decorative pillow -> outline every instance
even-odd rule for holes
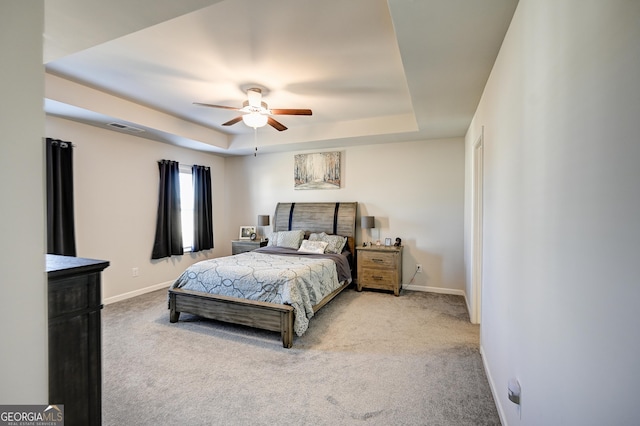
[[[298,250],[299,252],[312,253],[323,254],[328,244],[323,241],[317,241],[303,240],[299,249]]]
[[[347,241],[347,237],[340,236],[336,235],[325,235],[322,239],[322,241],[327,242],[327,246],[325,250],[326,253],[341,254],[344,247]]]
[[[327,235],[327,234],[323,232],[321,233],[311,233],[309,236],[308,240],[311,241],[323,241],[323,237]]]
[[[277,240],[278,232],[272,232],[268,237],[268,241],[269,239],[267,246],[276,246],[277,244]]]
[[[299,230],[297,231],[279,231],[277,234],[277,240],[276,245],[280,247],[285,247],[289,248],[298,249],[304,237],[304,231]]]

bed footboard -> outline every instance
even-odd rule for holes
[[[291,306],[248,300],[225,296],[213,295],[175,288],[169,290],[170,322],[174,323],[178,321],[181,312],[189,313],[216,320],[273,331],[280,331],[283,347],[291,349],[293,341],[293,318],[294,312]]]

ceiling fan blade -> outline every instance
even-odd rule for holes
[[[236,111],[240,111],[241,109],[242,108],[233,107],[218,105],[202,103],[197,102],[193,102],[193,104],[208,107],[219,108],[232,110]]]
[[[274,115],[312,115],[312,111],[309,109],[271,109],[270,112]]]
[[[276,129],[276,130],[281,131],[287,130],[287,127],[282,124],[271,117],[268,117],[267,123]]]
[[[224,126],[230,126],[235,124],[242,120],[242,116],[239,116],[222,124]]]

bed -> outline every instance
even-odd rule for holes
[[[286,249],[270,246],[246,253],[199,262],[188,268],[169,289],[170,323],[178,322],[181,311],[216,320],[279,332],[285,349],[292,347],[294,334],[302,335],[314,314],[351,284],[350,273],[355,270],[355,239],[357,202],[325,203],[278,203],[273,218],[273,231],[282,236],[296,233],[291,231],[303,231],[305,240],[323,238],[332,235],[346,237],[344,247],[346,252],[333,255],[322,255],[310,253],[296,253],[297,249]],[[284,289],[278,285],[283,276],[289,276],[299,284]],[[250,286],[249,281],[254,281],[261,290],[267,289],[266,294]]]

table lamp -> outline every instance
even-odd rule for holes
[[[258,227],[260,228],[265,227],[270,225],[270,219],[268,215],[258,215]],[[265,236],[264,230],[261,230],[261,241],[264,241],[266,238],[266,234]]]
[[[361,219],[361,228],[366,229],[370,229],[375,228],[375,217],[373,216],[362,216]],[[367,245],[366,241],[364,244],[363,242],[363,246]]]

